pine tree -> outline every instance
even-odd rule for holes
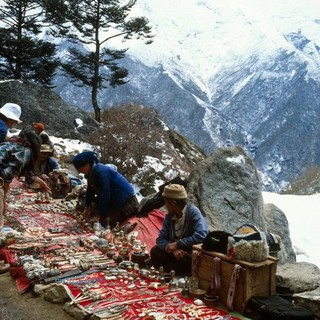
[[[124,41],[134,38],[145,39],[145,43],[148,44],[152,42],[151,28],[148,20],[144,17],[129,17],[131,11],[137,0],[130,0],[125,4],[120,0],[98,0],[94,1],[90,0],[74,0],[69,2],[69,9],[67,12],[67,19],[77,31],[77,33],[69,31],[69,38],[74,41],[93,48],[92,51],[85,52],[75,47],[70,48],[68,60],[62,64],[63,68],[73,79],[74,83],[80,86],[90,86],[91,90],[92,104],[96,120],[101,123],[101,110],[99,106],[97,98],[99,90],[106,87],[108,84],[114,87],[126,83],[126,78],[128,74],[127,70],[119,65],[119,60],[125,57],[126,49],[118,50],[113,48],[107,47],[107,42],[112,39],[119,37]]]
[[[2,22],[2,26],[0,29],[0,77],[4,79],[17,79],[30,80],[41,84],[47,87],[52,87],[52,78],[58,65],[58,59],[54,57],[56,46],[49,42],[37,38],[41,31],[45,21],[45,16],[42,3],[41,1],[19,0],[3,0],[0,6],[0,18]]]

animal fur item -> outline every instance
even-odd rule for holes
[[[250,262],[258,262],[267,259],[269,252],[269,246],[268,246],[265,233],[261,232],[256,232],[253,234],[248,234],[240,236],[238,235],[234,235],[233,238],[228,238],[230,239],[228,249],[229,252],[233,251],[233,255],[234,259]]]

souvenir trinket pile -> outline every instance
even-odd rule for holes
[[[33,193],[18,193],[24,189],[14,185],[11,189],[7,223],[11,227],[19,230],[19,235],[14,235],[14,241],[1,250],[7,250],[6,254],[11,257],[11,265],[24,270],[26,279],[31,284],[39,283],[48,284],[52,283],[59,284],[65,288],[73,304],[98,319],[217,319],[227,315],[226,311],[207,307],[201,299],[194,299],[191,295],[190,290],[192,281],[187,278],[178,281],[174,271],[168,275],[164,274],[163,267],[158,270],[152,267],[146,268],[145,261],[149,256],[145,244],[141,242],[134,230],[122,229],[119,224],[111,230],[109,224],[104,228],[97,224],[95,228],[85,225],[78,219],[79,212],[75,209],[76,205],[62,200],[42,199]],[[233,316],[229,319],[238,319]]]

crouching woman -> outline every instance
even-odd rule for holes
[[[191,275],[192,254],[192,245],[202,243],[208,233],[208,229],[206,221],[199,209],[193,204],[188,202],[187,194],[185,189],[182,185],[176,184],[168,184],[164,189],[162,194],[168,214],[165,216],[162,227],[156,240],[156,245],[150,251],[152,265],[156,268],[163,267],[165,271],[169,271],[173,270],[179,275]]]
[[[83,218],[86,219],[90,218],[91,222],[98,221],[104,226],[109,222],[110,227],[115,227],[117,222],[122,223],[129,217],[137,214],[138,202],[134,194],[134,189],[124,176],[110,166],[100,163],[96,153],[91,151],[85,151],[73,157],[72,162],[74,166],[80,173],[84,174],[87,180],[87,188],[85,196],[85,208],[82,214]],[[92,218],[90,209],[94,203],[94,210]]]

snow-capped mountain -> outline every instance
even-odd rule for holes
[[[132,14],[146,16],[150,21],[155,35],[154,42],[147,46],[142,41],[118,42],[111,43],[118,48],[128,46],[127,58],[122,62],[129,71],[129,82],[121,87],[105,89],[100,95],[100,106],[105,107],[120,103],[133,102],[156,108],[170,126],[196,143],[210,154],[216,147],[238,144],[246,148],[259,170],[275,182],[278,190],[291,180],[301,175],[306,168],[320,164],[320,151],[318,147],[320,109],[320,37],[319,0],[276,1],[224,0],[217,1],[203,0],[161,0],[139,0]],[[56,92],[69,102],[91,111],[90,89],[73,87],[67,80],[58,75]],[[62,43],[60,54],[66,49]]]

